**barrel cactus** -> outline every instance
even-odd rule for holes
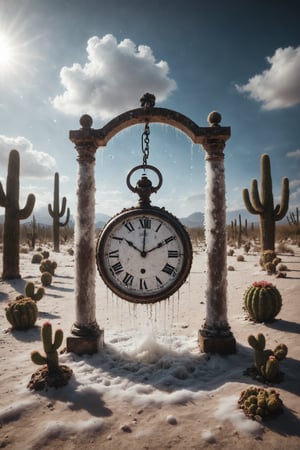
[[[264,281],[260,281],[258,282],[254,282],[251,286],[247,288],[244,294],[244,305],[249,316],[252,321],[257,322],[271,322],[280,311],[282,306],[282,298],[280,293],[275,286],[271,283]]]
[[[44,287],[49,286],[51,285],[52,281],[52,274],[49,272],[43,272],[41,276],[41,282]]]
[[[283,403],[280,397],[280,394],[273,389],[267,389],[255,387],[251,387],[242,391],[239,398],[238,403],[240,407],[249,418],[261,420],[265,418],[265,417],[279,414],[283,412]]]
[[[43,258],[43,256],[41,254],[37,253],[35,254],[33,254],[31,261],[32,264],[40,264]]]
[[[9,303],[5,309],[6,317],[13,329],[18,330],[25,330],[33,327],[38,317],[38,309],[35,301],[30,297],[26,297],[18,300],[13,301]]]

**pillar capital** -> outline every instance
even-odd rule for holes
[[[77,159],[78,163],[88,163],[93,164],[95,161],[95,155],[97,148],[93,142],[85,141],[87,142],[80,142],[76,144],[75,143],[75,148],[78,154]]]
[[[96,131],[91,127],[93,123],[93,119],[89,115],[85,114],[86,115],[81,116],[80,121],[81,128],[78,130],[70,130],[69,135],[70,140],[74,143],[76,151],[78,152],[78,156],[77,160],[80,164],[80,162],[86,162],[93,163],[95,160],[95,154],[98,147],[96,140]]]
[[[207,138],[201,144],[204,149],[206,153],[206,155],[205,159],[208,160],[223,160],[224,158],[224,151],[223,153],[226,144],[224,139],[212,138]]]

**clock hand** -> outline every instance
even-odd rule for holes
[[[124,239],[130,247],[134,248],[136,250],[140,253],[142,257],[145,257],[146,256],[146,252],[144,251],[142,251],[133,244],[133,242],[126,239]]]
[[[146,253],[149,253],[158,248],[160,248],[168,243],[168,241],[166,238],[165,240],[160,242],[154,247],[147,251]]]
[[[143,251],[141,252],[145,253],[145,249],[146,235],[146,229],[144,229],[143,240]]]

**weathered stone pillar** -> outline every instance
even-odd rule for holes
[[[97,352],[103,346],[103,331],[99,329],[95,315],[96,308],[95,293],[95,277],[96,273],[95,256],[95,179],[94,174],[95,158],[95,154],[97,147],[94,142],[91,126],[93,120],[88,116],[82,116],[80,122],[82,126],[73,140],[78,154],[77,203],[77,212],[75,226],[75,287],[76,309],[76,320],[72,327],[71,332],[72,336],[67,338],[67,350],[79,354],[89,353],[89,354]]]
[[[204,352],[210,352],[223,354],[234,353],[236,349],[236,343],[227,321],[227,251],[226,228],[226,205],[225,190],[224,157],[225,140],[214,135],[212,138],[208,137],[201,143],[206,153],[206,195],[205,218],[205,231],[207,250],[207,282],[205,294],[206,300],[206,318],[203,327],[199,332],[198,336],[200,349]],[[221,120],[221,114],[214,112],[209,115],[208,119],[212,127],[218,127]]]

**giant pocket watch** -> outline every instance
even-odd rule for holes
[[[112,218],[105,226],[100,234],[97,242],[96,257],[98,270],[105,284],[118,296],[130,302],[137,303],[154,303],[168,298],[178,290],[185,281],[190,271],[192,262],[192,245],[188,234],[184,227],[176,217],[161,207],[151,206],[150,195],[162,186],[162,175],[156,167],[147,164],[145,156],[144,163],[131,169],[127,176],[127,185],[129,189],[139,195],[138,206],[123,210]],[[137,182],[135,187],[130,183],[133,172],[143,169],[142,177]],[[147,169],[155,173],[158,177],[158,183],[155,188],[146,174]]]

